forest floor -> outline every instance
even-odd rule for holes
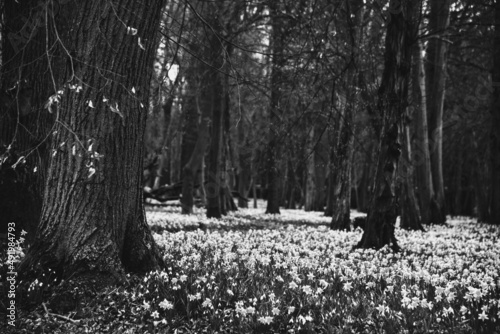
[[[167,266],[164,270],[150,273],[145,277],[130,277],[130,285],[112,288],[81,305],[82,312],[57,315],[42,307],[20,315],[14,333],[343,333],[500,333],[500,229],[463,217],[449,218],[447,226],[429,226],[427,232],[397,230],[396,236],[403,251],[395,254],[388,249],[378,251],[354,249],[363,232],[359,228],[350,232],[330,231],[329,226],[330,219],[319,212],[305,212],[301,210],[283,210],[281,215],[266,215],[262,201],[257,209],[241,209],[219,220],[205,218],[204,209],[197,209],[193,216],[181,215],[179,206],[147,207],[147,217],[157,242],[164,250]]]

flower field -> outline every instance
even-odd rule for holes
[[[297,210],[283,210],[281,216],[264,215],[262,209],[245,209],[231,214],[221,221],[206,220],[202,211],[190,217],[185,217],[174,211],[167,215],[152,211],[147,214],[153,230],[165,232],[155,234],[155,239],[164,249],[168,267],[166,271],[150,273],[132,297],[138,306],[136,312],[142,312],[150,318],[156,328],[205,328],[215,332],[346,333],[493,333],[500,330],[500,251],[499,230],[465,218],[449,220],[449,226],[433,226],[427,233],[397,230],[397,237],[404,251],[396,254],[387,249],[379,251],[352,249],[361,237],[362,231],[347,232],[329,231],[328,224],[330,219],[319,213],[307,213]],[[191,231],[182,231],[182,225],[204,227]],[[169,230],[180,230],[172,234]]]
[[[396,236],[403,251],[395,254],[387,248],[380,251],[353,249],[363,233],[360,229],[350,232],[331,231],[328,226],[331,219],[318,212],[306,212],[299,210],[283,210],[280,216],[264,215],[264,209],[241,209],[220,220],[208,220],[201,208],[192,216],[181,215],[179,207],[147,208],[147,217],[157,242],[163,250],[167,266],[164,270],[150,273],[143,277],[131,277],[128,285],[110,289],[82,307],[74,322],[30,315],[25,318],[26,333],[38,327],[53,328],[54,333],[315,333],[500,333],[500,229],[465,218],[449,219],[449,226],[431,226],[428,232],[411,232],[397,229]]]

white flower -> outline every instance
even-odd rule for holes
[[[173,304],[169,301],[165,299],[163,301],[159,303],[159,305],[162,309],[166,309],[168,310],[173,309]]]
[[[269,316],[264,316],[266,317],[259,317],[258,320],[260,323],[268,325],[269,324],[273,321],[273,317]]]
[[[323,288],[326,288],[329,284],[326,280],[322,279],[321,280],[320,278],[319,283]]]
[[[312,290],[310,286],[308,285],[306,285],[302,287],[303,292],[307,294],[308,295],[312,294],[313,291]]]
[[[295,307],[291,306],[289,307],[288,308],[288,314],[290,314],[294,312],[295,311]]]
[[[180,279],[181,282],[185,282],[187,279],[188,278],[187,275],[181,275],[179,279]]]
[[[202,304],[203,307],[207,307],[212,308],[213,306],[211,300],[208,298],[206,298],[204,302]]]
[[[145,301],[143,303],[143,308],[147,310],[150,308],[150,304]]]
[[[276,307],[275,306],[272,310],[272,314],[274,315],[278,315],[280,314],[280,310]]]
[[[157,311],[153,311],[155,312],[151,312],[153,313],[151,314],[153,318],[157,319],[158,317],[159,319],[159,313]]]
[[[483,311],[481,314],[480,313],[478,318],[483,321],[484,321],[489,319],[485,312]]]
[[[346,282],[343,287],[343,290],[348,291],[350,291],[352,288],[352,283],[350,282]]]
[[[295,289],[299,286],[294,282],[292,281],[289,285],[289,286],[291,289]]]

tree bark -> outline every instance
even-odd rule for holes
[[[488,221],[493,224],[500,225],[500,136],[499,132],[500,124],[500,1],[497,0],[495,4],[495,32],[494,37],[493,56],[494,62],[492,74],[493,88],[491,113],[492,117],[490,138],[491,144],[491,188],[490,211]]]
[[[305,198],[304,211],[313,211],[314,200],[316,191],[315,182],[315,159],[314,144],[315,130],[316,130],[314,126],[312,126],[309,131],[308,158],[306,164],[307,171],[306,178],[305,194]]]
[[[413,165],[412,158],[409,119],[411,117],[407,116],[405,124],[403,124],[402,137],[402,157],[400,165],[400,172],[399,174],[401,178],[400,193],[401,219],[400,224],[401,228],[409,230],[418,230],[425,231],[422,225],[419,205],[415,194]]]
[[[407,2],[401,2],[401,11],[391,14],[391,19],[388,24],[385,45],[385,55],[384,70],[378,94],[378,109],[382,116],[382,124],[380,133],[377,168],[372,198],[363,235],[357,247],[379,249],[388,244],[395,251],[400,250],[394,234],[396,219],[399,211],[395,192],[397,167],[401,152],[401,144],[397,141],[401,131],[402,117],[407,106],[408,90],[408,84],[411,66],[411,52],[410,47],[412,39],[411,19],[412,11]]]
[[[432,222],[436,224],[444,224],[446,221],[446,210],[444,190],[444,184],[442,164],[443,116],[444,99],[446,88],[447,43],[440,38],[445,32],[449,25],[450,7],[451,0],[430,0],[430,7],[429,30],[431,34],[437,34],[429,40],[427,50],[427,107],[429,126],[429,145],[433,187],[435,197],[433,198]]]
[[[279,19],[280,14],[278,7],[279,4],[273,1],[269,3],[271,27],[270,47],[272,48],[273,55],[271,61],[270,88],[271,92],[269,109],[270,119],[269,139],[267,150],[267,173],[268,181],[267,204],[266,214],[280,214],[281,188],[280,156],[281,144],[279,141],[280,128],[283,111],[280,102],[281,97],[280,88],[282,77],[282,70],[285,62],[283,54],[284,50],[284,37],[283,26]]]
[[[143,272],[155,269],[163,261],[146,222],[142,202],[142,175],[143,139],[146,120],[151,69],[157,46],[156,34],[163,2],[158,0],[146,3],[117,0],[112,2],[91,1],[64,3],[59,6],[60,11],[50,23],[50,38],[54,39],[53,23],[58,27],[58,42],[66,47],[44,50],[52,55],[49,60],[63,59],[72,65],[66,70],[53,72],[56,91],[60,91],[59,103],[52,101],[52,109],[58,120],[52,133],[51,156],[48,165],[41,218],[35,241],[20,266],[20,272],[27,274],[52,268],[62,278],[74,279],[90,274],[114,277],[117,281],[124,278],[124,271]],[[143,43],[138,43],[138,36],[127,35],[127,25],[136,29]],[[44,37],[40,31],[34,37],[38,45],[46,46]],[[46,76],[47,66],[37,74],[41,78]],[[52,63],[48,69],[57,68]]]
[[[349,30],[351,48],[350,61],[346,75],[345,85],[346,99],[344,106],[339,107],[340,114],[336,121],[339,124],[333,158],[330,165],[334,168],[329,172],[332,177],[332,198],[330,199],[333,203],[332,214],[331,229],[350,231],[350,217],[351,199],[352,179],[351,175],[352,167],[354,136],[353,137],[354,130],[353,123],[356,101],[357,71],[355,70],[358,62],[360,37],[359,28],[363,14],[363,2],[359,0],[350,0],[346,2],[346,18]]]
[[[413,52],[414,62],[412,79],[413,81],[413,102],[417,111],[415,114],[415,145],[411,159],[415,166],[419,205],[421,214],[422,223],[427,225],[432,222],[431,215],[431,202],[434,196],[431,169],[429,146],[427,111],[425,71],[420,41],[415,41]]]

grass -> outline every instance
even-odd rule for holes
[[[150,273],[145,277],[131,277],[129,286],[109,289],[86,302],[76,314],[51,315],[49,310],[39,309],[24,315],[18,327],[20,332],[39,333],[243,333],[500,333],[500,252],[499,229],[464,218],[451,219],[448,226],[432,226],[427,233],[398,230],[396,235],[403,251],[395,255],[389,250],[351,250],[361,237],[362,231],[342,232],[328,230],[329,219],[318,212],[308,213],[297,210],[282,210],[282,216],[265,215],[262,208],[240,210],[220,220],[207,220],[202,209],[191,216],[181,216],[179,207],[149,209],[147,215],[156,240],[163,249],[167,266],[164,270]]]

